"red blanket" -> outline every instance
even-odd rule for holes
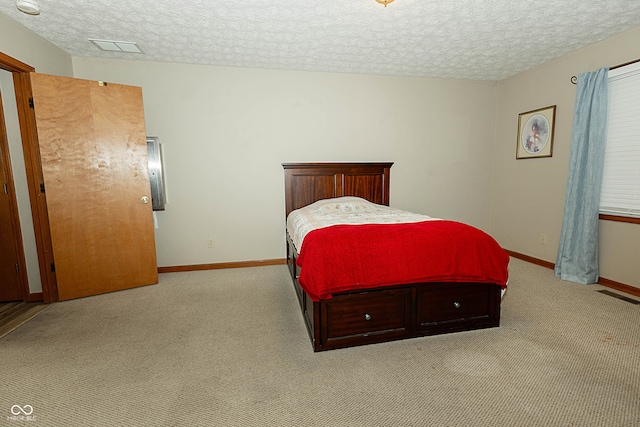
[[[466,224],[443,220],[435,220],[426,222],[395,224],[337,225],[310,231],[304,239],[297,262],[301,269],[299,284],[313,300],[328,299],[335,293],[350,290],[372,288],[396,284],[435,282],[470,282],[493,283],[506,288],[509,257],[493,238],[482,231]]]

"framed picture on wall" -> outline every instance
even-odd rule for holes
[[[517,142],[516,159],[522,159],[548,157],[552,157],[553,147],[555,117],[556,105],[547,107],[519,114],[518,121],[518,133]]]

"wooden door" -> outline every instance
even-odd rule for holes
[[[141,88],[107,83],[31,73],[31,82],[38,143],[41,161],[53,254],[59,301],[157,283],[157,270],[145,131]]]
[[[8,147],[2,102],[2,97],[0,92],[0,301],[12,301],[23,300],[23,272],[20,265],[18,248],[22,248],[19,238],[20,232],[19,226],[16,222],[18,217],[16,209],[15,196],[13,189],[13,184]]]

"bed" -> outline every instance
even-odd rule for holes
[[[392,163],[284,163],[287,234],[287,263],[302,314],[314,352],[423,336],[495,327],[499,326],[501,297],[507,282],[509,257],[492,238],[481,231],[465,224],[419,216],[400,221],[391,219],[398,224],[339,224],[312,229],[303,240],[293,232],[291,222],[324,209],[389,209],[389,182]],[[448,247],[460,248],[449,261],[445,259]],[[478,242],[470,246],[468,238]],[[436,244],[425,245],[426,240]]]

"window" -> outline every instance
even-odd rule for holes
[[[609,215],[636,218],[640,218],[640,61],[609,71],[608,81],[609,85],[609,113],[605,154],[600,210],[601,215]]]

